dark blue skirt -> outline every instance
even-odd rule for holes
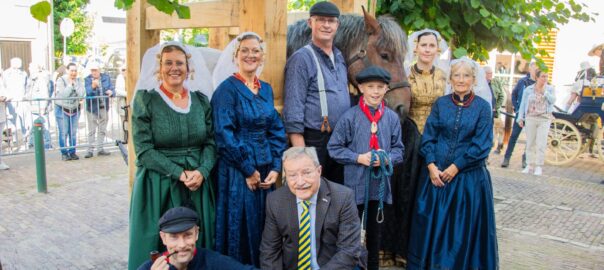
[[[407,270],[420,269],[498,269],[498,251],[492,187],[490,174],[484,165],[460,172],[453,181],[440,188],[436,187],[431,183],[427,170],[423,170],[411,227]]]

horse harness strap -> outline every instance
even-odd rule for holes
[[[321,132],[326,132],[330,133],[331,129],[330,125],[328,121],[328,110],[325,83],[321,67],[317,57],[314,51],[310,45],[306,45],[305,48],[310,51],[312,55],[316,65],[317,71],[317,81],[319,93],[320,105],[321,111],[321,115],[323,119],[323,122],[321,126]]]

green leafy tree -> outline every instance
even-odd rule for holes
[[[585,12],[586,8],[585,4],[579,4],[574,0],[541,0],[537,1],[515,0],[487,1],[473,0],[383,0],[377,2],[377,14],[384,14],[388,13],[394,16],[407,31],[413,31],[428,28],[434,29],[440,32],[448,42],[453,52],[453,56],[457,58],[467,55],[475,59],[483,61],[487,60],[489,52],[493,49],[504,51],[519,52],[524,59],[536,58],[538,64],[541,68],[545,68],[545,63],[539,58],[547,55],[547,51],[537,49],[536,44],[549,40],[548,34],[550,30],[567,23],[572,19],[583,21],[595,21],[591,16],[598,14]]]
[[[86,40],[89,36],[92,27],[92,23],[83,9],[89,4],[89,0],[53,0],[54,18],[54,40],[55,56],[59,58],[63,56],[63,37],[60,32],[60,22],[65,18],[69,18],[73,20],[75,25],[74,32],[67,40],[67,49],[66,51],[68,55],[82,55],[86,53],[88,49],[88,45]]]

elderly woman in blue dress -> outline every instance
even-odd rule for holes
[[[467,58],[452,61],[449,79],[453,92],[437,99],[426,122],[420,150],[426,165],[419,184],[418,197],[412,220],[407,269],[498,269],[498,260],[493,197],[490,173],[486,167],[486,160],[492,145],[492,124],[491,107],[488,101],[481,97],[486,85],[483,70],[474,62]]]
[[[217,185],[217,215],[216,250],[226,255],[233,257],[243,263],[259,266],[259,247],[264,224],[266,195],[272,190],[281,169],[281,156],[286,147],[285,131],[282,120],[274,107],[272,87],[268,83],[259,80],[257,76],[263,63],[265,51],[262,39],[255,33],[247,32],[240,35],[228,45],[218,61],[217,68],[223,73],[231,69],[231,74],[217,87],[212,99],[214,121],[219,157],[216,181]]]

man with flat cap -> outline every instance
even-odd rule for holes
[[[149,269],[154,270],[191,270],[206,269],[237,270],[256,269],[252,266],[246,266],[229,257],[223,255],[203,248],[199,248],[195,245],[199,235],[199,220],[196,212],[186,207],[177,207],[168,210],[159,220],[160,237],[167,250],[159,257],[153,261],[150,260],[141,265],[138,269],[143,270]]]
[[[284,105],[283,114],[285,128],[292,146],[312,146],[316,148],[320,163],[323,168],[323,176],[332,181],[342,183],[343,173],[342,167],[330,158],[327,152],[326,145],[339,118],[350,106],[350,99],[348,88],[347,67],[342,53],[334,45],[334,40],[339,24],[340,12],[334,4],[329,2],[318,2],[310,8],[310,18],[306,21],[311,30],[311,42],[293,53],[287,61],[285,69]]]

